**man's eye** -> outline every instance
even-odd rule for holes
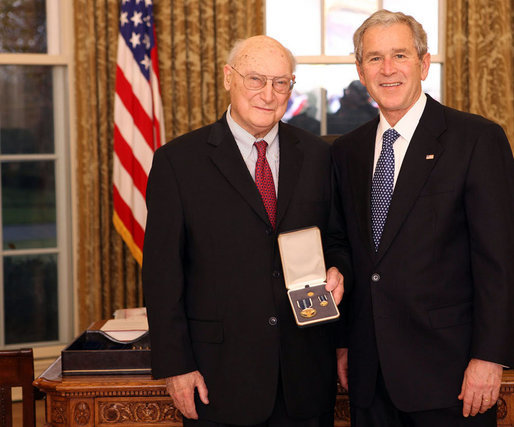
[[[260,76],[256,75],[251,75],[247,76],[248,79],[253,82],[260,82],[258,81],[262,82],[263,79]]]
[[[285,87],[289,85],[289,81],[285,79],[278,79],[280,80],[275,80],[275,85],[277,85],[281,87]]]
[[[372,57],[371,59],[370,57],[370,62],[376,62],[380,60],[380,57]]]
[[[398,54],[395,56],[399,59],[403,59],[407,57],[403,54]]]

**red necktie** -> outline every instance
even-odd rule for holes
[[[276,222],[276,198],[275,187],[271,170],[266,159],[266,153],[267,145],[266,141],[262,140],[254,143],[258,152],[258,158],[256,163],[255,176],[255,181],[262,198],[264,206],[268,215],[272,227],[275,228]]]

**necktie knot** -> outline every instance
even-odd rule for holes
[[[265,156],[267,147],[268,145],[266,141],[264,140],[259,140],[261,141],[256,141],[254,144],[256,147],[258,153],[258,157],[262,157]]]
[[[394,143],[399,137],[400,135],[395,129],[391,128],[387,130],[386,130],[383,135],[383,145],[386,146],[391,147]]]

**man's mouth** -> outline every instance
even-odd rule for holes
[[[403,83],[399,82],[394,82],[396,83],[383,83],[379,86],[386,87],[394,87],[399,86]]]

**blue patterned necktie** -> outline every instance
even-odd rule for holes
[[[372,183],[371,202],[372,232],[375,247],[375,251],[378,251],[383,229],[386,221],[393,190],[395,162],[394,155],[393,144],[400,135],[397,131],[391,128],[384,132],[382,149],[376,165],[375,172]]]

